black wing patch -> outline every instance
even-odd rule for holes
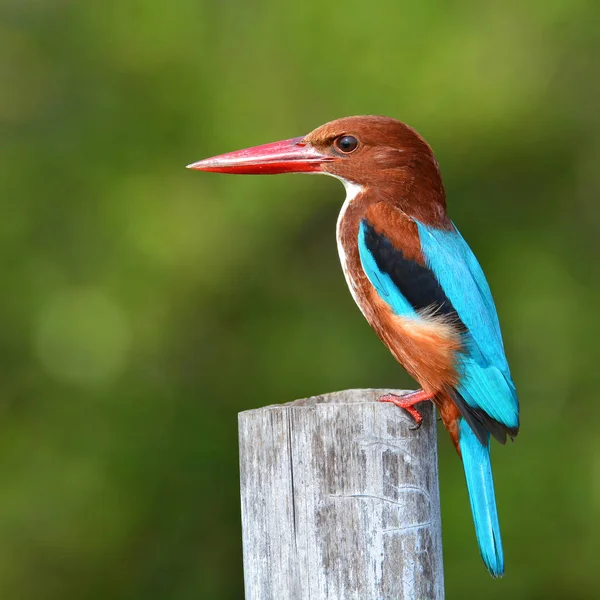
[[[432,309],[434,314],[448,316],[461,332],[467,332],[467,329],[451,302],[448,298],[431,270],[413,260],[406,259],[402,251],[394,247],[390,240],[382,234],[378,234],[373,226],[367,221],[363,219],[365,245],[373,257],[380,271],[389,275],[392,281],[398,289],[415,310]]]
[[[518,432],[518,429],[510,428],[494,419],[481,409],[472,407],[468,405],[462,396],[456,389],[448,388],[448,391],[463,417],[467,422],[483,446],[487,445],[488,432],[500,443],[504,445],[506,442],[507,436],[514,440]]]

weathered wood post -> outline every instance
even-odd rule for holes
[[[434,411],[430,403],[420,405],[425,420],[420,430],[410,430],[413,421],[394,405],[377,402],[378,397],[391,390],[349,390],[239,413],[239,425],[245,600],[438,600],[444,597],[440,512]]]

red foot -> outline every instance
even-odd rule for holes
[[[400,408],[404,409],[414,418],[415,426],[410,428],[416,431],[421,425],[423,420],[422,416],[414,406],[415,404],[432,399],[432,395],[423,390],[420,390],[400,396],[395,394],[386,394],[380,397],[379,401],[384,402],[390,402]]]

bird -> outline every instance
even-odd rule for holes
[[[507,437],[514,439],[519,431],[519,402],[506,357],[498,316],[488,282],[476,257],[446,212],[446,196],[439,165],[430,146],[416,130],[395,118],[368,115],[347,117],[331,121],[302,136],[216,156],[190,164],[188,168],[201,171],[237,174],[267,174],[298,173],[325,174],[341,180],[347,193],[337,220],[336,237],[340,261],[351,295],[369,324],[394,357],[419,384],[422,389],[404,395],[386,394],[379,399],[409,411],[417,428],[423,420],[415,405],[432,400],[463,464],[477,541],[482,559],[493,578],[504,576],[504,558],[490,457],[490,437],[505,445]]]

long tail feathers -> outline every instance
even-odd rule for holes
[[[477,538],[481,555],[484,562],[493,577],[501,577],[504,573],[504,559],[496,504],[490,458],[489,433],[487,443],[484,447],[474,433],[468,423],[461,418],[459,422],[459,446],[461,451],[467,485]]]

